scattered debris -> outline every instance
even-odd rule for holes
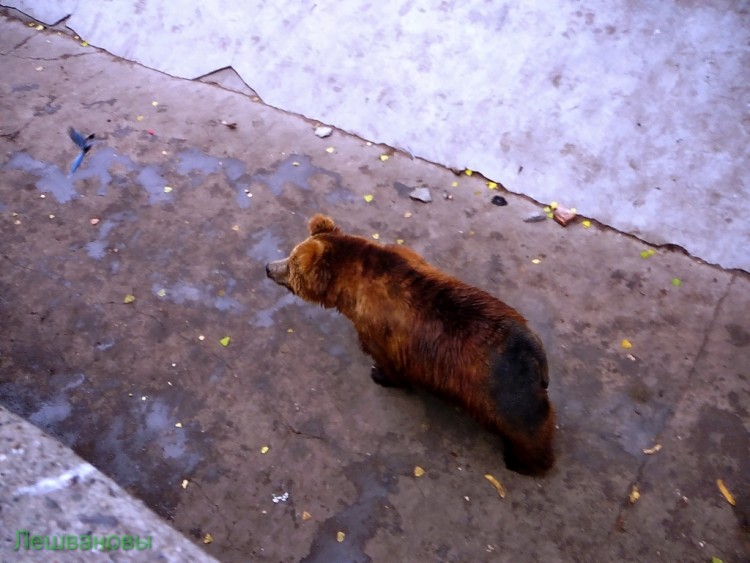
[[[176,428],[182,428],[183,426],[181,422],[177,422],[175,425]]]
[[[328,147],[324,150],[328,153],[331,154],[335,152],[335,148],[333,147]]]
[[[209,544],[213,542],[213,538],[211,534],[210,533],[206,533],[204,536],[203,541],[204,544]]]
[[[496,182],[490,181],[485,182],[490,190],[495,190],[498,188],[498,184]]]
[[[736,500],[725,485],[722,479],[716,479],[716,483],[720,491],[729,504],[736,507]]]
[[[575,208],[567,208],[559,205],[555,205],[553,209],[553,217],[555,221],[564,227],[576,219],[577,213]]]
[[[430,193],[429,188],[423,187],[419,187],[411,191],[409,195],[410,198],[424,203],[428,203],[432,202],[432,198]]]
[[[499,195],[495,195],[491,200],[491,203],[497,206],[504,206],[508,205],[507,199]]]
[[[134,295],[130,294],[126,294],[123,300],[124,305],[125,304],[129,304],[133,303],[136,299]]]
[[[389,155],[385,154],[381,154],[379,157],[379,159],[383,162],[387,161],[390,157]]]
[[[465,169],[464,172],[466,176],[472,176],[473,172],[471,169]]]
[[[93,225],[97,225],[100,221],[100,219],[95,217],[90,219],[90,224]]]
[[[591,224],[591,221],[589,220],[584,220],[582,223],[583,227],[586,228],[590,228]]]
[[[633,485],[630,493],[629,494],[629,503],[634,504],[640,497],[641,496],[639,491],[637,485]]]
[[[315,135],[320,138],[324,138],[328,137],[332,134],[333,130],[331,127],[323,126],[318,126],[315,130]]]
[[[458,181],[453,181],[452,183],[452,187],[458,187],[459,184]]]
[[[418,466],[415,466],[413,472],[414,476],[418,478],[423,476],[425,475],[425,471],[422,467]]]
[[[312,517],[310,513],[306,511],[303,511],[302,514],[302,520],[305,521],[311,519]]]
[[[398,245],[402,245],[404,244],[404,240],[402,239],[397,239],[396,242]]]
[[[377,233],[373,233],[372,236],[373,239],[378,240],[380,237],[381,236]]]
[[[453,195],[447,192],[444,192],[443,196],[445,200],[453,201]]]
[[[534,258],[536,259],[532,259],[532,263],[536,265],[540,264],[541,262],[542,261],[538,258]]]
[[[364,198],[365,202],[369,203],[373,201],[374,197],[372,194],[367,194],[362,197]]]
[[[231,340],[232,339],[228,336],[226,336],[220,339],[220,344],[225,347],[226,347],[230,344]]]
[[[682,283],[682,281],[678,278],[674,278],[671,280],[671,284],[676,287],[680,287]]]
[[[622,339],[621,343],[621,347],[624,349],[630,349],[632,348],[632,344],[629,340],[625,339]]]
[[[262,454],[266,454],[270,450],[269,446],[262,446],[260,449],[260,453]]]
[[[181,485],[183,489],[186,489],[189,483],[190,482],[186,479],[183,479]]]
[[[223,125],[229,129],[232,130],[236,130],[237,128],[237,123],[235,122],[227,122],[224,120],[222,120],[221,123]]]
[[[648,259],[649,258],[655,254],[655,250],[653,249],[648,249],[640,252],[640,256],[644,259]]]
[[[409,219],[408,218],[412,217],[413,214],[410,212],[405,212],[404,214],[404,218],[405,218]]]
[[[284,494],[278,495],[272,494],[272,500],[274,504],[277,504],[281,502],[286,502],[289,498],[289,493],[287,492],[282,493]]]
[[[493,475],[489,474],[485,474],[484,476],[495,488],[499,494],[500,498],[505,499],[506,491],[504,487]]]
[[[344,541],[345,537],[345,533],[342,531],[338,531],[337,534],[337,541],[338,543],[342,543]]]
[[[534,213],[534,214],[527,217],[523,219],[523,222],[528,223],[535,223],[545,221],[548,217],[544,214]]]
[[[660,444],[655,444],[652,448],[643,449],[643,453],[647,455],[652,455],[658,452],[662,449],[662,445]]]

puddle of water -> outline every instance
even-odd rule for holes
[[[20,151],[12,155],[10,159],[3,167],[7,169],[20,170],[30,173],[37,177],[36,187],[42,192],[52,194],[59,203],[67,203],[73,199],[78,195],[75,189],[73,181],[61,170],[59,166],[42,162],[35,159],[25,151]]]
[[[66,419],[71,414],[72,409],[67,392],[80,386],[86,379],[84,375],[79,373],[69,378],[70,381],[59,389],[56,394],[38,406],[37,410],[29,415],[28,420],[40,428],[47,429],[53,428],[57,424]]]
[[[192,172],[197,171],[205,175],[220,171],[222,168],[221,160],[205,153],[194,148],[190,148],[179,152],[176,156],[177,160],[175,168],[179,174],[187,176]]]
[[[273,318],[276,313],[283,308],[297,302],[297,297],[290,293],[287,293],[278,300],[270,307],[256,311],[254,318],[247,324],[259,328],[267,328],[273,326],[275,323]],[[273,283],[269,279],[268,282]]]
[[[99,228],[97,239],[86,244],[85,246],[88,256],[98,260],[102,258],[106,255],[106,249],[109,245],[107,239],[111,231],[122,222],[126,220],[132,220],[136,217],[131,212],[120,212],[112,215],[103,221]],[[119,261],[115,268],[115,273],[119,268]]]
[[[179,281],[171,284],[160,283],[156,282],[152,284],[151,289],[152,293],[162,299],[168,300],[176,304],[181,305],[187,302],[195,302],[211,306],[222,311],[232,311],[242,312],[245,308],[243,304],[227,295],[228,291],[222,296],[215,295],[212,286],[200,287],[184,281]],[[228,282],[227,287],[230,292],[234,284]]]
[[[329,175],[333,174],[313,165],[309,156],[299,155],[291,155],[281,162],[274,170],[266,172],[260,172],[253,175],[252,180],[265,184],[275,196],[281,196],[285,183],[291,183],[303,189],[309,189],[309,180],[310,176],[317,172]]]
[[[145,189],[149,196],[149,203],[151,204],[167,202],[173,199],[172,193],[165,193],[164,188],[170,184],[167,181],[161,174],[162,170],[160,165],[150,165],[142,168],[138,175],[137,180],[141,186]]]
[[[247,252],[247,255],[254,260],[264,265],[270,261],[283,259],[286,255],[280,247],[282,242],[282,238],[275,233],[275,229],[271,228],[264,231],[259,234],[255,233],[252,237],[255,241]]]

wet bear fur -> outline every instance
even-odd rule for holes
[[[517,311],[481,289],[473,287],[435,268],[410,249],[397,245],[380,245],[361,237],[345,235],[328,216],[317,214],[308,221],[309,237],[294,248],[288,258],[267,264],[266,270],[269,277],[304,300],[337,310],[353,322],[363,350],[375,360],[372,376],[377,383],[387,386],[415,385],[457,402],[480,422],[501,436],[504,446],[504,459],[509,469],[525,474],[542,474],[554,464],[555,413],[548,397],[548,367],[542,343]]]

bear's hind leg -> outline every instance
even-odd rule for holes
[[[554,428],[554,417],[550,416],[544,424],[540,426],[532,433],[503,433],[504,459],[507,469],[526,475],[541,475],[550,469],[554,464],[555,459],[553,446]]]

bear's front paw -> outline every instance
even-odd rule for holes
[[[370,374],[373,381],[378,384],[385,387],[398,387],[402,386],[399,382],[387,376],[384,371],[380,369],[377,365],[373,365]]]

